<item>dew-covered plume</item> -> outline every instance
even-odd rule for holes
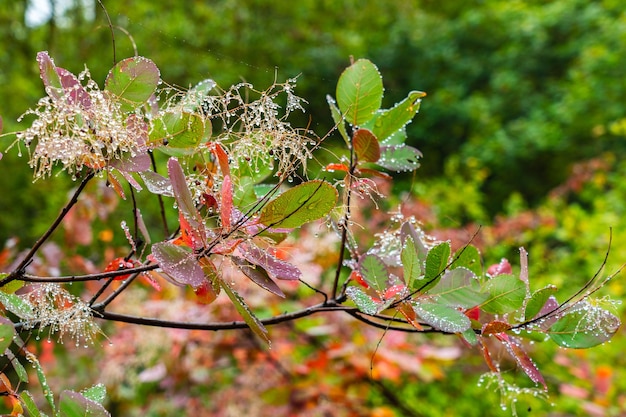
[[[57,334],[59,340],[63,340],[67,335],[78,346],[82,345],[93,344],[96,335],[100,332],[100,328],[94,321],[93,312],[90,307],[79,298],[74,296],[58,284],[50,283],[33,285],[33,290],[23,296],[24,300],[32,307],[32,314],[24,320],[24,329],[38,328],[42,330],[48,327],[50,334]]]

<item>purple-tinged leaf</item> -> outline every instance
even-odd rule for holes
[[[152,193],[157,195],[161,195],[169,197],[174,197],[174,195],[171,180],[159,174],[152,171],[145,171],[140,173],[140,177],[141,176],[148,190]]]
[[[187,284],[195,288],[199,287],[205,280],[205,275],[199,263],[194,256],[193,252],[186,250],[182,247],[168,242],[160,242],[152,246],[152,254],[159,264],[162,270],[174,279],[176,284],[183,285]]]
[[[95,401],[89,399],[79,393],[66,390],[61,393],[59,401],[59,415],[62,417],[110,417],[110,414],[102,405]]]
[[[134,156],[129,156],[123,159],[118,159],[114,160],[111,164],[114,168],[124,172],[141,172],[149,170],[151,165],[151,161],[149,155],[146,153],[142,153]]]
[[[254,244],[248,243],[243,243],[239,245],[239,250],[246,260],[253,264],[261,266],[273,278],[285,280],[298,280],[301,276],[301,271],[295,266],[287,262],[277,258],[267,251],[262,250]]]
[[[37,59],[40,71],[40,76],[43,82],[47,92],[54,94],[53,98],[60,98],[60,94],[55,94],[57,88],[59,91],[62,87],[62,85],[59,76],[56,70],[56,67],[53,61],[49,56],[47,51],[42,51],[37,53]]]
[[[92,107],[92,104],[90,96],[80,83],[77,77],[66,69],[57,67],[56,70],[65,95],[69,103],[79,105],[88,110]]]
[[[201,220],[198,212],[196,208],[190,191],[186,182],[186,178],[181,166],[176,158],[170,158],[168,161],[168,172],[172,186],[173,192],[180,211],[185,217],[191,227],[197,229],[201,227]]]
[[[231,258],[232,262],[252,281],[262,288],[279,296],[284,298],[285,296],[281,289],[278,286],[270,277],[265,269],[257,265],[253,265],[245,260],[232,255]]]
[[[142,216],[141,212],[139,208],[136,209],[136,214],[135,218],[137,223],[138,228],[144,240],[144,244],[149,244],[151,243],[151,239],[147,228]]]
[[[244,320],[255,334],[269,345],[270,345],[270,341],[268,331],[253,313],[245,302],[243,298],[224,281],[220,279],[220,284],[240,315],[241,315]]]
[[[541,384],[545,390],[547,390],[547,386],[543,377],[538,369],[532,360],[523,349],[522,345],[518,339],[503,333],[501,333],[496,336],[503,344],[509,353],[515,360],[517,363],[532,381],[537,384]]]
[[[138,145],[143,149],[148,141],[149,137],[149,126],[147,122],[142,119],[138,114],[132,114],[127,117],[126,122],[126,130],[128,134],[134,138]]]

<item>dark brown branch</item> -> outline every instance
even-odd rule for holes
[[[195,330],[217,331],[250,328],[244,321],[202,323],[193,323],[174,321],[128,315],[104,311],[101,304],[96,304],[92,308],[96,313],[97,317],[105,320],[116,321],[156,327]],[[268,326],[274,325],[298,319],[304,317],[323,312],[338,311],[347,311],[356,310],[355,308],[338,305],[320,304],[293,312],[280,315],[265,319],[259,320],[263,325]]]
[[[16,279],[27,282],[40,283],[54,283],[77,282],[96,281],[124,275],[133,274],[150,271],[159,268],[159,264],[151,264],[133,268],[92,274],[70,276],[50,277],[45,277],[27,274],[24,274],[19,277],[15,278]]]

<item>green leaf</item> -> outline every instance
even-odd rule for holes
[[[479,250],[475,246],[471,245],[467,245],[456,252],[453,257],[453,261],[450,267],[452,269],[459,267],[467,268],[471,271],[477,276],[482,276],[482,271],[481,258]]]
[[[28,382],[29,380],[28,373],[24,367],[10,349],[4,350],[4,355],[8,358],[20,381],[23,382]]]
[[[441,278],[442,275],[448,264],[451,251],[450,244],[447,242],[442,242],[431,249],[428,253],[426,258],[424,283],[419,288],[420,291],[425,292],[436,285]]]
[[[193,112],[198,113],[202,112],[202,105],[204,101],[209,95],[210,93],[217,85],[215,81],[211,79],[205,79],[197,84],[187,92],[181,100],[181,104],[182,104],[185,111]]]
[[[469,345],[474,346],[478,343],[478,338],[475,332],[472,328],[470,328],[466,330],[462,332],[461,331],[461,336]]]
[[[439,283],[428,292],[429,295],[436,295],[438,303],[448,305],[454,307],[471,308],[481,304],[488,298],[488,295],[480,292],[480,285],[475,274],[471,271],[462,267],[458,267],[447,271],[442,277]]]
[[[14,294],[8,294],[0,291],[0,301],[5,307],[8,310],[19,317],[23,319],[27,319],[32,318],[33,312],[32,308],[30,304],[20,297]]]
[[[387,288],[388,285],[389,273],[383,261],[378,256],[371,254],[367,254],[360,258],[358,268],[362,278],[382,296]]]
[[[414,309],[417,315],[421,318],[423,322],[438,330],[449,333],[461,333],[469,329],[470,329],[471,323],[468,317],[460,311],[454,308],[445,305],[432,303],[418,303],[414,305]]]
[[[349,137],[346,130],[345,122],[339,109],[336,104],[335,100],[329,95],[326,96],[333,120],[338,129],[346,144],[346,145],[350,146],[350,142]]]
[[[352,300],[360,311],[366,314],[372,315],[378,313],[378,304],[367,294],[360,288],[356,286],[349,286],[346,290],[346,294],[350,300]]]
[[[366,129],[358,129],[353,136],[353,145],[358,161],[363,162],[376,162],[380,157],[380,147],[377,139],[372,132]]]
[[[142,57],[130,57],[119,62],[110,70],[105,83],[105,90],[116,96],[122,104],[122,111],[129,111],[146,102],[155,91],[160,79],[159,70],[152,60]]]
[[[110,417],[110,413],[99,403],[89,399],[77,392],[65,390],[61,393],[59,401],[59,417]]]
[[[349,123],[355,126],[362,125],[372,118],[375,111],[379,109],[382,101],[383,93],[383,89],[382,78],[375,65],[367,59],[359,59],[342,73],[339,79],[337,86],[336,95],[339,108]]]
[[[376,163],[385,168],[397,172],[406,172],[416,170],[420,165],[419,160],[422,156],[420,151],[410,146],[402,145],[388,145],[380,147],[381,153],[380,157]]]
[[[338,197],[337,190],[329,183],[319,180],[309,181],[287,190],[275,199],[266,204],[261,211],[260,215],[259,222],[269,227],[278,228],[296,228],[306,223],[320,218],[328,214],[334,207]]]
[[[36,403],[34,398],[30,392],[26,391],[22,391],[20,394],[20,399],[22,404],[30,417],[43,417]]]
[[[81,392],[84,397],[90,400],[98,403],[102,405],[106,397],[106,387],[102,384],[97,384]]]
[[[224,281],[220,279],[220,283],[224,291],[234,305],[237,311],[255,334],[269,345],[270,345],[270,341],[268,331],[253,313],[245,302],[243,298]]]
[[[607,341],[613,336],[620,326],[620,320],[613,314],[599,307],[588,304],[583,302],[582,305],[575,307],[564,315],[552,325],[548,331],[550,338],[559,345],[566,348],[583,349],[592,347],[603,343]]]
[[[507,274],[502,274],[491,278],[486,284],[483,290],[489,295],[488,298],[480,307],[485,312],[493,314],[504,314],[512,312],[522,307],[526,293],[525,285],[518,277]]]
[[[527,302],[525,310],[525,316],[524,316],[526,320],[532,320],[541,310],[546,303],[549,297],[555,294],[557,290],[556,286],[550,285],[546,287],[538,290],[533,293],[529,301]]]
[[[416,280],[421,280],[423,272],[422,263],[419,258],[415,243],[412,236],[408,236],[403,244],[401,252],[401,260],[403,267],[405,285],[412,291],[418,289]]]
[[[380,142],[387,144],[386,140],[404,128],[412,120],[419,110],[421,99],[426,93],[419,91],[411,91],[405,99],[390,109],[377,112],[374,116],[364,127],[370,129]]]
[[[48,404],[52,410],[56,410],[55,409],[54,395],[48,384],[45,374],[38,359],[33,355],[27,356],[28,361],[32,364],[36,371],[37,376],[45,398]]]
[[[149,134],[150,143],[159,142],[166,140],[168,146],[157,148],[165,153],[172,151],[181,150],[184,155],[186,150],[191,151],[201,143],[205,135],[206,126],[204,120],[198,114],[186,112],[167,112],[160,117],[154,120],[152,129]]]
[[[3,317],[0,317],[0,354],[6,350],[12,343],[15,332],[14,324],[9,320]]]

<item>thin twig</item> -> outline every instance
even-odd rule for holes
[[[90,180],[94,177],[95,173],[94,171],[90,171],[83,179],[81,183],[66,205],[48,229],[33,246],[20,263],[7,277],[0,281],[0,287],[1,287],[12,281],[20,278],[24,273],[25,268],[32,260],[39,249],[48,239],[61,223],[72,207],[77,203],[79,195],[80,195]]]

